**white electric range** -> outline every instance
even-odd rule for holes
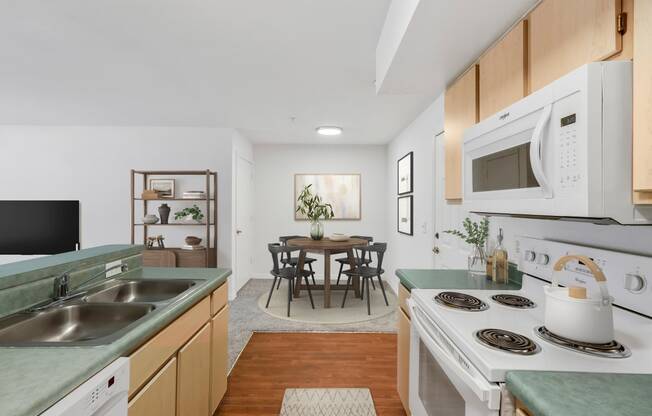
[[[410,362],[410,408],[414,416],[481,416],[512,415],[511,397],[504,387],[506,372],[513,370],[566,371],[612,373],[652,373],[652,290],[646,279],[652,279],[652,258],[557,242],[521,237],[518,241],[519,270],[524,271],[522,288],[516,291],[502,290],[440,290],[412,289],[409,305],[412,318]],[[599,345],[587,344],[558,337],[546,330],[544,324],[545,301],[543,287],[549,283],[554,262],[565,254],[581,254],[592,258],[607,276],[610,295],[614,298],[614,317],[615,339],[612,343]],[[589,294],[598,289],[588,270],[580,263],[569,263],[560,274],[560,285],[586,286]]]

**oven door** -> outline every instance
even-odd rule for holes
[[[415,305],[412,300],[408,300],[412,315],[411,328],[409,402],[412,415],[417,416],[498,416],[500,411],[500,388],[498,384],[488,382],[480,372],[470,363],[431,319]]]

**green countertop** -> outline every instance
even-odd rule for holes
[[[537,416],[582,416],[586,415],[597,416],[633,416],[648,415],[652,413],[652,375],[616,374],[603,374],[556,372],[514,371],[507,373],[507,389],[517,397]]]
[[[166,326],[197,302],[222,284],[231,273],[231,269],[161,268],[142,268],[126,273],[122,278],[155,278],[160,279],[185,278],[203,280],[181,298],[152,312],[137,326],[120,339],[108,345],[91,347],[0,348],[0,415],[25,416],[37,415],[49,407],[120,356],[127,356],[144,341]]]
[[[520,275],[513,273],[510,266],[510,274],[514,274],[514,279],[510,279],[510,283],[506,284],[501,284],[495,283],[484,276],[471,276],[466,270],[454,269],[397,269],[396,274],[399,278],[401,283],[409,290],[416,289],[459,289],[494,290],[518,290],[520,287]]]

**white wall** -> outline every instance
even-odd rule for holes
[[[388,219],[391,223],[388,233],[388,240],[392,248],[390,252],[391,272],[398,268],[430,268],[433,264],[432,250],[435,232],[439,231],[440,239],[435,244],[448,247],[436,260],[437,267],[465,267],[464,260],[468,247],[457,238],[441,232],[445,229],[461,228],[461,221],[469,214],[463,205],[450,204],[442,199],[438,203],[435,194],[444,194],[435,192],[436,186],[443,183],[442,175],[435,176],[436,167],[432,169],[421,165],[427,164],[434,165],[433,150],[433,136],[443,125],[443,94],[411,124],[393,140],[388,144],[388,168],[389,174]],[[606,226],[572,222],[491,217],[491,239],[495,240],[499,226],[503,228],[506,247],[512,257],[516,255],[515,237],[519,235],[556,240],[648,255],[652,255],[652,227],[638,226]],[[415,151],[415,186],[414,237],[398,234],[395,227],[396,218],[396,160],[409,151]],[[438,140],[444,140],[443,134]],[[437,222],[434,228],[430,225]]]
[[[232,129],[206,128],[132,127],[55,127],[33,126],[0,126],[0,199],[73,199],[81,201],[81,240],[83,248],[111,243],[130,243],[129,173],[131,169],[211,169],[218,172],[218,265],[231,268],[232,246],[231,235],[232,147],[247,148],[247,140]],[[184,229],[179,236],[170,236],[169,244],[179,244],[182,236],[191,232]],[[16,257],[6,257],[0,262],[16,261]],[[187,181],[187,186],[195,186]]]
[[[431,268],[435,265],[432,250],[434,245],[435,207],[435,170],[435,135],[443,130],[443,96],[434,102],[393,140],[388,144],[387,157],[387,166],[388,178],[386,187],[388,210],[388,222],[387,233],[388,239],[387,278],[396,288],[397,280],[395,274],[395,268]],[[413,169],[414,173],[413,194],[414,236],[408,236],[397,232],[397,161],[409,152],[413,152]]]
[[[255,277],[268,277],[271,266],[271,259],[266,247],[268,243],[278,241],[278,237],[284,235],[309,235],[309,223],[305,221],[294,221],[294,173],[361,173],[362,219],[358,221],[328,221],[324,223],[326,235],[338,232],[353,235],[372,235],[377,242],[386,241],[387,223],[386,192],[387,187],[386,168],[386,147],[366,145],[254,145],[256,196],[255,210],[256,230],[254,261]],[[320,261],[316,271],[318,275],[322,274],[324,264]],[[337,270],[332,264],[332,276],[336,276]]]

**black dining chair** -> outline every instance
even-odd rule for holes
[[[386,305],[389,306],[384,286],[381,277],[384,272],[382,268],[383,257],[387,247],[387,243],[376,243],[366,246],[359,246],[354,248],[356,258],[356,262],[367,257],[367,254],[375,253],[377,258],[377,263],[374,267],[367,265],[362,265],[357,267],[353,270],[347,270],[343,273],[347,275],[347,284],[344,295],[342,304],[342,308],[344,308],[347,295],[353,277],[360,277],[362,281],[361,291],[362,299],[366,296],[367,302],[368,315],[370,315],[370,303],[369,284],[376,276],[382,291]]]
[[[306,287],[308,292],[312,308],[314,310],[314,303],[311,292],[308,277],[311,275],[309,271],[303,271],[299,277],[297,267],[280,267],[281,262],[279,256],[287,255],[290,256],[292,252],[300,250],[299,248],[287,247],[282,246],[278,243],[271,243],[267,245],[271,254],[273,263],[273,267],[270,272],[274,279],[269,294],[266,305],[266,308],[268,308],[278,278],[279,284],[282,279],[288,280],[287,316],[290,317],[290,305],[293,298],[293,294],[295,281],[296,279],[300,285],[301,276],[305,281]]]
[[[336,285],[339,285],[341,277],[343,273],[343,269],[345,266],[350,267],[350,263],[347,255],[346,257],[338,258],[334,260],[340,264]],[[370,256],[362,258],[358,266],[364,265],[368,265],[372,262],[371,253],[368,255]],[[351,236],[351,238],[366,240],[369,245],[373,242],[373,237],[367,236]],[[372,280],[372,287],[375,291],[375,286]]]
[[[293,257],[289,254],[282,255],[280,260],[284,267],[291,266],[296,267],[298,264],[299,256]],[[309,257],[305,257],[304,262],[304,267],[307,265],[311,274],[313,285],[316,285],[315,274],[312,265],[318,259]],[[279,240],[283,246],[287,247],[287,242],[292,239],[302,238],[306,238],[305,236],[295,235],[291,235],[289,236],[280,236]],[[277,287],[280,286],[280,280]]]

